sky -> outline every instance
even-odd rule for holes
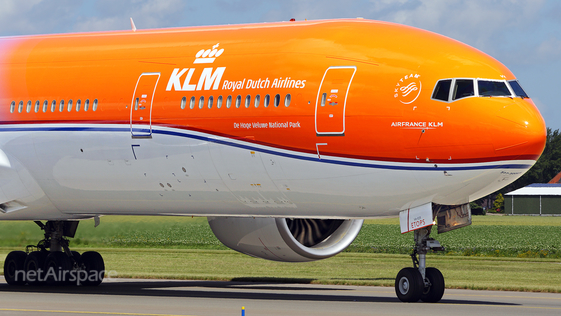
[[[130,29],[130,16],[138,29],[287,21],[292,18],[303,20],[363,17],[367,19],[395,22],[428,30],[456,39],[483,51],[505,64],[516,76],[525,90],[537,105],[545,120],[547,126],[554,130],[561,129],[561,101],[556,95],[561,89],[561,1],[553,0],[374,0],[203,0],[194,1],[184,0],[0,0],[0,36],[99,31]]]

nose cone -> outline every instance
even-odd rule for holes
[[[543,151],[546,143],[546,127],[543,118],[534,104],[530,99],[519,99],[517,98],[513,104],[506,106],[497,113],[497,126],[500,130],[499,134],[493,141],[495,148],[495,153],[499,156],[505,159],[528,160],[537,160]]]

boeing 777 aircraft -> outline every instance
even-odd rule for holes
[[[34,220],[46,235],[32,250],[11,252],[5,260],[4,275],[9,285],[71,282],[95,286],[103,280],[104,261],[98,252],[71,252],[68,239],[74,236],[79,220],[109,215],[174,215],[205,216],[217,238],[230,248],[260,258],[281,261],[311,261],[332,257],[346,248],[359,233],[364,219],[385,216],[400,216],[401,233],[412,232],[413,265],[400,271],[395,282],[396,295],[403,301],[439,302],[446,286],[441,271],[426,266],[426,253],[443,248],[430,235],[433,225],[440,233],[472,224],[469,203],[515,181],[534,164],[544,149],[546,130],[542,116],[514,76],[503,64],[478,50],[444,36],[403,25],[359,19],[330,20],[51,35],[0,38],[0,220]]]

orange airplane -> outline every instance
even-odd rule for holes
[[[277,261],[311,261],[330,257],[344,250],[355,239],[365,218],[400,216],[401,233],[414,231],[414,266],[400,270],[394,286],[400,300],[439,302],[446,288],[441,271],[426,266],[426,252],[443,248],[429,235],[434,224],[440,233],[471,224],[469,202],[489,194],[515,181],[534,164],[544,149],[546,130],[543,117],[510,71],[498,61],[469,46],[437,34],[402,25],[358,19],[348,19],[148,30],[12,37],[0,38],[0,171],[0,220],[33,220],[46,232],[34,250],[10,252],[5,261],[4,274],[8,284],[72,283],[86,285],[99,285],[104,275],[104,262],[99,252],[71,252],[68,239],[74,236],[79,220],[107,215],[179,215],[206,216],[216,237],[230,248],[254,256]]]

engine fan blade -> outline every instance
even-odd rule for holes
[[[286,219],[286,221],[291,233],[298,242],[307,247],[311,247],[320,243],[326,239],[342,224],[344,220],[333,220],[329,219],[325,220],[321,219]]]

